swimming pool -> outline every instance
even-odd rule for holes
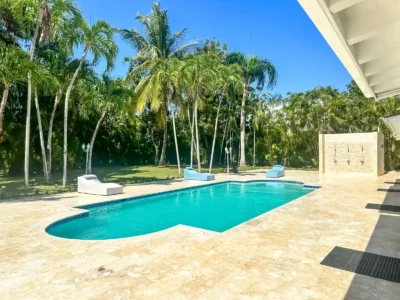
[[[313,191],[317,187],[308,187],[298,183],[262,181],[258,182],[226,182],[141,197],[123,199],[123,201],[99,203],[80,207],[90,212],[75,217],[55,222],[46,228],[46,232],[54,236],[72,239],[93,240],[103,240],[129,237],[147,234],[163,230],[179,224],[205,229],[218,232],[223,232],[242,223],[296,199]]]

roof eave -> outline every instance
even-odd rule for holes
[[[363,93],[368,98],[378,98],[369,85],[369,84],[346,41],[338,27],[337,21],[335,21],[326,4],[323,0],[297,0],[307,13],[317,28],[323,36],[337,56],[353,78]]]

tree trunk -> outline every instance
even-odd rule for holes
[[[209,173],[213,172],[212,171],[212,167],[214,152],[215,145],[217,132],[218,122],[219,114],[222,101],[222,97],[221,99],[218,106],[216,119],[215,122],[214,134],[212,147],[210,159],[209,169]]]
[[[106,115],[106,111],[103,111],[99,120],[98,121],[93,134],[92,137],[90,144],[88,155],[88,173],[91,174],[92,158],[94,143],[100,127]]]
[[[29,163],[30,141],[30,130],[31,108],[31,96],[32,90],[31,75],[29,71],[28,76],[28,87],[27,94],[28,92],[27,109],[26,123],[25,140],[25,145],[24,164],[25,186],[26,191],[29,187]]]
[[[154,135],[154,129],[155,128],[151,127],[151,134],[150,139],[153,144],[155,149],[155,153],[154,164],[156,167],[159,163],[159,141],[158,144]]]
[[[154,144],[155,150],[155,165],[158,165],[159,163],[159,144],[158,146],[155,142]]]
[[[197,147],[196,145],[197,151],[197,158],[198,168],[198,172],[201,172],[201,168],[200,151],[199,141],[198,126],[198,117],[197,113],[198,107],[198,101],[196,96],[195,105],[195,109],[194,114],[195,118],[194,119],[194,123],[196,134],[196,141]]]
[[[220,159],[220,166],[222,163],[222,156],[224,148],[224,144],[226,132],[227,127],[228,123],[229,122],[227,122],[224,128],[223,135],[221,143]]]
[[[86,45],[82,56],[79,64],[71,80],[67,89],[65,98],[64,117],[64,135],[63,156],[63,186],[65,189],[67,182],[67,145],[68,119],[68,104],[70,95],[75,81],[79,73],[83,63],[89,50],[89,46],[87,45]]]
[[[159,162],[159,166],[165,166],[166,164],[166,155],[167,137],[167,124],[168,120],[166,119],[164,123],[164,132],[162,148],[161,154]]]
[[[49,123],[48,136],[47,146],[48,152],[47,157],[48,161],[47,166],[48,170],[49,180],[51,180],[52,166],[52,138],[53,126],[57,107],[60,101],[60,100],[62,93],[62,89],[59,89],[56,95],[54,104],[51,116]]]
[[[44,139],[43,130],[41,119],[39,103],[37,89],[35,89],[35,103],[37,116],[39,133],[42,156],[43,170],[46,182],[46,184],[49,184],[49,179],[47,162],[46,155],[46,151]]]
[[[248,97],[249,87],[249,85],[246,81],[243,86],[244,89],[242,99],[241,110],[240,131],[240,166],[244,166],[246,165],[246,161],[245,154],[246,154],[245,149],[245,136],[246,116],[246,101]]]
[[[193,167],[193,148],[194,138],[194,134],[193,127],[191,122],[190,113],[189,104],[188,106],[188,110],[187,110],[189,126],[190,126],[191,136],[191,141],[190,158],[190,166]]]
[[[190,112],[188,107],[188,117],[191,134],[191,167],[193,167],[193,160],[194,154],[192,153],[196,152],[197,154],[197,148],[195,140],[194,131],[194,123],[195,113],[193,109],[192,119],[191,117],[190,119]]]
[[[232,130],[230,133],[230,155],[229,153],[230,157],[230,161],[233,162],[233,143]]]
[[[10,86],[10,84],[6,84],[4,87],[2,99],[0,106],[0,135],[3,131],[3,126],[4,112],[6,107],[6,103],[7,103]]]
[[[210,157],[211,153],[207,136],[204,130],[203,131],[201,127],[200,129],[200,133],[202,137],[204,140],[204,145],[206,152],[206,159],[203,158],[203,162],[209,163],[210,159]]]
[[[175,119],[175,112],[176,111],[172,110],[172,118],[173,126],[174,138],[176,150],[177,159],[178,171],[179,176],[181,175],[180,160],[178,145],[176,130]]]
[[[256,137],[255,133],[256,135],[255,126],[253,129],[253,167],[255,167],[256,155],[255,157],[256,153]]]
[[[30,144],[30,127],[31,111],[32,89],[32,76],[31,72],[28,72],[28,78],[27,101],[27,114],[26,121],[25,142],[24,165],[25,189],[29,189],[29,166]],[[38,37],[40,25],[42,20],[43,13],[41,9],[39,8],[34,34],[30,48],[29,54],[30,56],[30,61],[33,61],[36,47],[36,42]]]

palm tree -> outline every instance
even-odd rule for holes
[[[91,52],[93,56],[92,63],[95,65],[99,63],[100,59],[104,57],[106,59],[108,68],[112,67],[115,59],[118,52],[118,48],[114,40],[114,35],[115,31],[107,21],[99,20],[91,26],[85,21],[80,22],[80,26],[77,28],[72,28],[70,35],[74,41],[75,45],[84,44],[84,50],[78,65],[70,81],[66,91],[64,113],[64,135],[63,158],[63,186],[66,187],[67,181],[67,155],[68,145],[67,141],[68,125],[68,107],[70,95],[76,79],[89,52]]]
[[[241,77],[241,72],[240,67],[236,65],[232,65],[228,66],[220,65],[218,69],[218,77],[216,82],[219,95],[217,96],[219,100],[215,122],[214,130],[213,141],[210,159],[209,172],[210,174],[212,171],[212,166],[217,133],[218,123],[220,113],[221,105],[224,99],[227,95],[228,88],[236,88],[238,83],[240,83]]]
[[[50,178],[46,155],[46,150],[43,129],[41,118],[41,115],[39,103],[38,89],[40,88],[43,94],[51,94],[55,88],[59,85],[56,78],[51,74],[49,70],[44,67],[43,65],[39,65],[38,71],[40,72],[39,77],[40,78],[36,78],[35,73],[33,73],[32,81],[34,88],[34,98],[37,116],[39,135],[42,157],[43,170],[45,178],[47,184],[49,184]]]
[[[25,23],[28,32],[31,28],[29,27],[34,23],[34,33],[31,42],[29,53],[29,59],[34,62],[38,41],[39,40],[39,44],[49,42],[52,38],[52,25],[56,24],[52,20],[52,12],[54,11],[56,15],[60,18],[63,16],[70,14],[77,15],[77,10],[72,1],[68,0],[38,0],[27,5],[26,1],[22,0],[17,0],[12,3],[12,9],[18,16],[24,16]],[[30,139],[30,125],[31,111],[32,89],[32,75],[29,71],[27,75],[28,80],[27,103],[26,129],[25,138],[25,160],[24,164],[25,180],[25,188],[28,189],[29,185],[29,161]],[[31,10],[36,12],[36,17],[29,16]],[[38,38],[40,33],[40,40]]]
[[[186,60],[185,66],[181,75],[183,80],[185,81],[184,85],[188,95],[194,98],[190,100],[193,102],[193,114],[191,138],[192,142],[195,141],[197,157],[198,171],[201,172],[200,146],[199,141],[198,118],[198,111],[201,105],[203,107],[203,99],[204,93],[212,82],[216,81],[218,77],[218,72],[217,72],[220,60],[218,55],[212,52],[192,56]]]
[[[4,85],[2,99],[0,106],[0,135],[3,131],[3,125],[4,113],[6,106],[8,98],[10,87],[15,83],[24,81],[26,78],[28,70],[33,70],[34,64],[29,61],[29,57],[27,55],[23,50],[18,47],[8,45],[10,46],[0,46],[0,82]]]
[[[100,115],[92,136],[89,149],[88,157],[88,172],[91,173],[92,157],[95,141],[99,130],[103,122],[107,115],[113,116],[114,118],[121,113],[131,97],[128,89],[124,87],[122,80],[118,79],[113,79],[104,73],[101,78],[95,78],[95,80],[91,80],[83,81],[79,88],[82,94],[81,111],[86,119],[95,112],[96,115]]]
[[[119,31],[123,39],[133,46],[137,53],[132,61],[138,66],[131,71],[131,75],[141,74],[146,71],[146,75],[142,78],[140,85],[143,90],[151,88],[146,84],[153,84],[150,80],[153,74],[150,73],[150,70],[155,70],[155,65],[159,63],[165,66],[166,62],[162,62],[183,54],[191,49],[197,42],[192,42],[181,45],[186,28],[174,34],[171,33],[167,12],[166,10],[162,10],[159,2],[152,4],[151,14],[147,16],[138,13],[136,19],[144,28],[144,35],[133,29],[131,30],[123,29]],[[161,155],[159,162],[160,167],[165,165],[166,150],[167,142],[167,120],[168,106],[166,97],[157,92],[156,94],[158,98],[153,97],[147,101],[141,103],[151,102],[155,102],[152,107],[162,114],[161,120],[164,133]]]
[[[57,43],[52,43],[41,48],[38,57],[39,62],[47,68],[58,83],[54,97],[54,105],[50,117],[48,126],[47,143],[46,147],[47,149],[47,164],[49,176],[51,180],[52,164],[52,143],[54,122],[56,117],[56,112],[64,92],[79,63],[79,59],[72,59],[68,53],[60,43],[56,42]],[[87,62],[84,62],[82,68],[84,71],[85,76],[91,76],[92,71]]]
[[[255,167],[256,163],[256,130],[260,129],[265,113],[267,109],[266,101],[270,96],[266,94],[255,94],[251,99],[250,103],[249,103],[251,118],[251,124],[253,128],[253,167]]]
[[[240,120],[240,166],[246,166],[245,138],[246,116],[246,102],[251,84],[255,82],[257,83],[257,89],[262,90],[266,82],[269,89],[276,85],[278,75],[274,65],[269,60],[260,58],[256,56],[246,56],[240,52],[232,52],[226,55],[226,62],[229,64],[237,63],[242,69],[242,78],[243,90]]]
[[[175,111],[179,98],[179,94],[178,90],[180,85],[179,78],[180,71],[182,67],[182,62],[177,59],[163,59],[161,60],[151,60],[152,64],[147,63],[146,69],[148,70],[148,75],[140,81],[135,90],[138,95],[137,104],[137,109],[139,113],[142,113],[149,103],[152,111],[162,112],[159,114],[163,116],[162,120],[164,127],[167,122],[166,117],[168,113],[168,107],[172,108],[171,109],[176,150],[177,157],[178,171],[180,175],[180,162],[176,131],[175,122]],[[166,139],[166,131],[164,131],[164,139]],[[141,65],[136,69],[140,69]]]
[[[44,36],[48,36],[50,20],[51,16],[50,15],[49,3],[46,0],[38,3],[36,22],[35,28],[30,47],[29,53],[30,61],[34,61],[34,58],[36,49],[36,45],[38,38],[40,29],[43,25]],[[30,128],[31,112],[32,90],[32,75],[29,71],[27,75],[28,80],[27,99],[27,113],[26,117],[25,148],[24,169],[25,177],[25,188],[28,189],[29,185],[29,164],[30,142]]]
[[[10,44],[17,45],[16,39],[20,33],[20,26],[18,18],[15,14],[12,8],[12,0],[2,0],[0,3],[0,41],[8,45]]]

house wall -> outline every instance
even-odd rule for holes
[[[360,133],[338,134],[321,134],[319,137],[319,169],[321,174],[330,173],[368,173],[378,177],[384,173],[384,141],[383,134],[379,132],[373,132],[371,133]]]

